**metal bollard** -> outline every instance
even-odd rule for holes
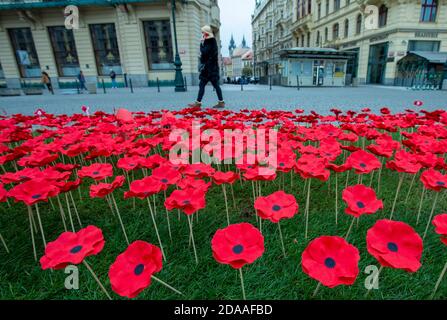
[[[157,78],[157,88],[159,94],[160,92],[160,84],[158,76]]]
[[[270,75],[269,79],[270,87],[270,92],[272,89],[272,78]]]
[[[125,86],[127,89],[128,85],[128,82],[127,73],[124,73],[124,80]]]
[[[299,81],[299,77],[297,74],[297,89],[299,92],[300,88]]]
[[[241,91],[244,91],[243,85],[243,81],[241,81]]]
[[[129,82],[131,91],[131,93],[134,93],[132,82],[132,80],[133,79],[129,78]]]
[[[106,90],[104,80],[103,78],[102,81],[103,93],[106,94]]]
[[[187,91],[187,80],[185,75],[184,79],[185,91]]]

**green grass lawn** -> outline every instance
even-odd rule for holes
[[[344,236],[353,218],[345,214],[341,194],[345,186],[346,174],[339,174],[339,224],[335,225],[335,180],[333,174],[328,184],[313,179],[310,204],[309,239],[304,238],[305,218],[303,214],[305,203],[304,181],[295,174],[292,188],[289,173],[285,178],[285,191],[296,196],[301,212],[292,219],[281,222],[287,256],[283,257],[277,226],[267,221],[262,222],[262,232],[265,238],[265,252],[259,260],[243,268],[247,299],[364,299],[366,274],[365,267],[379,264],[366,250],[366,232],[378,219],[389,218],[390,212],[398,181],[398,173],[385,169],[382,176],[381,190],[377,196],[384,200],[385,208],[374,215],[361,217],[359,224],[355,224],[348,241],[358,248],[361,256],[360,273],[355,284],[349,287],[341,286],[331,289],[322,286],[316,298],[311,297],[318,283],[306,275],[300,267],[301,254],[311,240],[323,235],[335,235]],[[172,231],[172,242],[169,238],[162,194],[157,199],[157,222],[167,258],[162,271],[155,275],[184,293],[185,297],[180,296],[156,282],[141,293],[136,299],[242,299],[239,274],[229,266],[217,263],[213,258],[210,243],[212,237],[217,229],[226,227],[225,207],[221,186],[213,186],[207,194],[207,207],[194,216],[194,235],[200,263],[196,266],[192,246],[188,246],[189,230],[186,216],[182,213],[179,220],[176,210],[169,213]],[[10,255],[0,245],[0,299],[107,299],[83,264],[79,266],[79,290],[68,290],[63,286],[66,275],[63,270],[41,270],[39,262],[34,261],[26,207],[22,204],[13,204],[9,209],[6,203],[1,203],[0,229],[10,249]],[[417,273],[411,274],[404,271],[385,268],[379,279],[379,290],[373,290],[367,299],[428,299],[447,259],[447,248],[440,241],[432,226],[425,241],[421,268]],[[88,198],[88,186],[82,185],[82,202],[78,192],[73,192],[84,227],[89,224],[95,225],[103,230],[106,243],[102,253],[87,259],[114,299],[122,299],[112,292],[108,278],[108,269],[118,254],[125,250],[127,246],[117,218],[111,212],[105,200]],[[158,245],[146,201],[136,200],[135,209],[132,200],[122,200],[122,194],[128,188],[127,184],[115,193],[130,241],[143,240]],[[422,237],[430,213],[434,195],[428,191],[424,201],[421,223],[415,225],[422,185],[417,179],[406,204],[405,200],[412,178],[407,175],[398,200],[394,219],[410,223]],[[254,213],[251,182],[243,182],[242,187],[239,181],[233,186],[238,208],[230,208],[230,223],[249,222],[258,227]],[[55,201],[55,211],[48,202],[39,205],[47,242],[55,240],[63,230],[58,208]],[[262,183],[262,194],[267,195],[279,189],[279,178],[274,182]],[[447,211],[447,198],[444,192],[439,199],[435,215]],[[438,289],[436,299],[447,299],[447,277]],[[40,233],[35,233],[38,255],[42,257],[44,249]],[[351,173],[349,185],[357,184],[357,176]],[[369,186],[370,176],[366,176],[362,182]],[[372,187],[377,188],[376,173]]]

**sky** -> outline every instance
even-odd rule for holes
[[[218,0],[220,10],[221,28],[220,30],[222,46],[222,56],[229,56],[228,48],[232,33],[237,46],[241,45],[244,34],[248,46],[252,46],[251,16],[254,11],[255,5],[255,0]]]

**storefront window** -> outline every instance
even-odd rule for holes
[[[170,22],[169,20],[158,20],[156,21],[144,21],[143,24],[145,36],[146,48],[149,70],[172,69],[173,67],[173,55],[172,40]]]
[[[437,9],[438,5],[437,0],[422,0],[421,15],[420,20],[423,22],[434,22],[436,21]]]
[[[59,76],[63,77],[74,76],[79,74],[80,69],[76,47],[73,32],[72,30],[67,29],[63,26],[56,26],[54,27],[49,27],[48,30],[52,46],[57,67]]]
[[[36,77],[41,77],[41,70],[32,35],[30,28],[15,28],[13,29],[8,29],[8,31],[11,42],[16,58],[17,64],[19,68],[21,77],[25,78]]]
[[[99,75],[109,75],[112,70],[117,74],[122,74],[121,64],[117,39],[116,34],[115,26],[112,22],[112,24],[93,24],[89,26],[92,40],[96,63]]]
[[[439,52],[440,48],[440,41],[432,41],[414,40],[410,40],[408,46],[408,51],[422,51]]]

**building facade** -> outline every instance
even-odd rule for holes
[[[352,57],[347,64],[347,83],[400,85],[398,67],[399,61],[411,51],[425,51],[437,53],[447,52],[447,0],[289,0],[259,0],[252,18],[256,73],[260,76],[275,75],[280,71],[279,51],[283,46],[294,47],[310,47],[331,48],[350,53]]]
[[[49,0],[0,1],[0,81],[7,87],[16,88],[26,85],[32,85],[39,82],[42,70],[46,72],[52,77],[53,87],[73,87],[81,69],[88,83],[109,83],[110,79],[109,75],[112,70],[116,73],[118,84],[123,85],[132,80],[133,86],[150,86],[159,83],[163,85],[173,85],[175,76],[174,61],[176,51],[171,0],[77,0],[71,1]],[[198,59],[202,25],[210,25],[214,30],[219,44],[220,13],[217,0],[176,0],[175,5],[176,32],[178,41],[178,52],[181,58],[183,73],[189,86],[198,84]],[[79,14],[79,27],[71,29],[65,27],[64,7],[73,4],[77,6]]]

